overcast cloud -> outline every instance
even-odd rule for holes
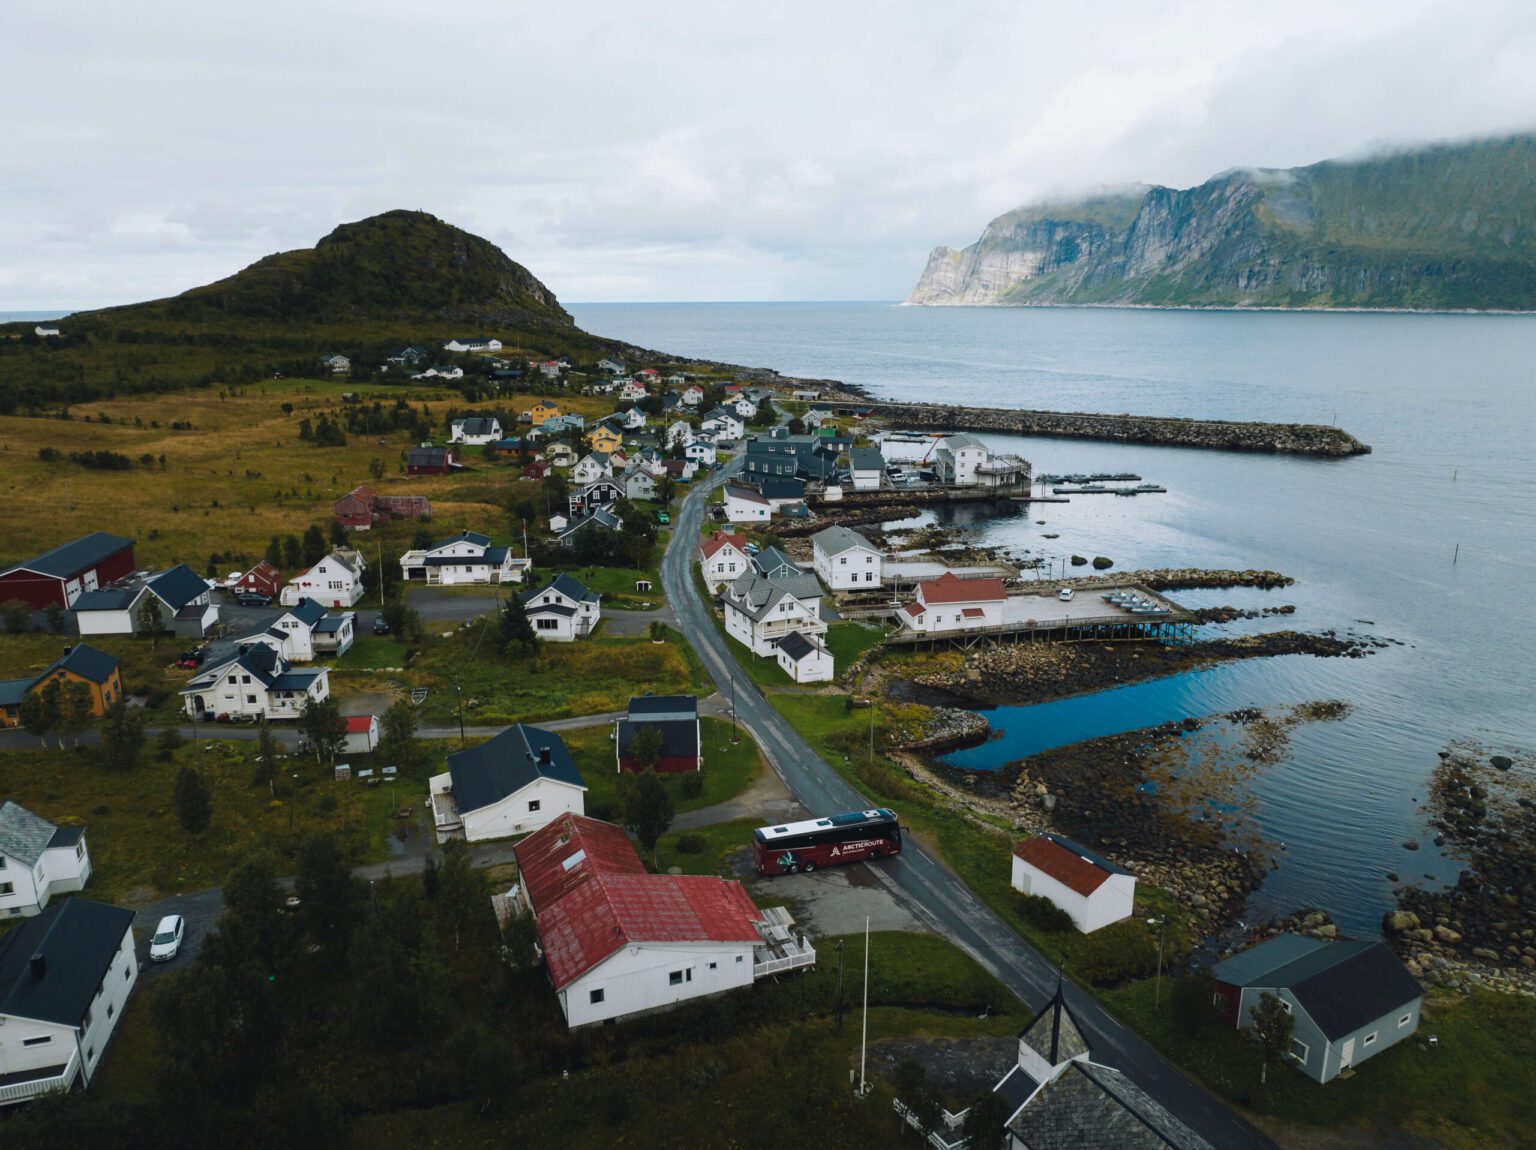
[[[539,3],[367,0],[264,0],[263,4],[9,0],[0,9],[0,310],[88,307],[162,296],[229,274],[270,252],[310,245],[338,223],[397,207],[423,209],[495,241],[567,300],[900,299],[936,244],[968,245],[992,216],[1044,195],[1143,181],[1186,187],[1230,166],[1291,166],[1397,143],[1536,127],[1536,5],[1465,2],[1213,2],[998,3]]]

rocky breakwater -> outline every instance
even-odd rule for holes
[[[1341,429],[1320,425],[1203,420],[1101,413],[1076,413],[883,402],[869,403],[870,414],[897,428],[924,431],[959,431],[1070,438],[1235,451],[1290,454],[1339,458],[1369,453],[1371,448]]]
[[[1463,989],[1471,985],[1536,994],[1536,763],[1464,749],[1447,751],[1433,777],[1429,807],[1434,843],[1469,863],[1449,890],[1428,890],[1412,885],[1397,890],[1399,909],[1383,916],[1383,931],[1416,973],[1440,985]]]

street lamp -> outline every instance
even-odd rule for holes
[[[1155,983],[1154,1004],[1156,1010],[1160,1005],[1160,983],[1166,922],[1166,915],[1155,918],[1146,919],[1147,925],[1158,929],[1158,949],[1157,970]]]

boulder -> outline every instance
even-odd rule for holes
[[[1490,759],[1490,764],[1500,771],[1507,771],[1511,769],[1513,765],[1513,761],[1509,756],[1501,755],[1493,755]]]
[[[1439,942],[1449,945],[1460,943],[1462,937],[1459,933],[1442,924],[1434,927],[1433,934]]]
[[[1315,937],[1327,939],[1334,939],[1337,935],[1337,925],[1330,923],[1326,923],[1313,928],[1309,933]]]
[[[1071,565],[1076,566],[1086,565],[1089,561],[1087,558],[1081,555],[1074,554],[1070,558]]]
[[[1399,910],[1385,915],[1383,924],[1384,928],[1399,933],[1418,928],[1420,924],[1416,914]]]
[[[1107,557],[1097,556],[1092,561],[1093,568],[1097,570],[1104,570],[1113,566],[1113,561]]]

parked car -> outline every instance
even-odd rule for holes
[[[205,660],[206,656],[204,649],[184,651],[177,659],[176,666],[183,669],[195,669],[201,666]]]
[[[151,939],[149,955],[152,961],[160,962],[172,960],[178,953],[184,937],[185,925],[183,917],[179,915],[167,915],[160,920]]]
[[[237,596],[237,602],[243,606],[269,606],[272,602],[272,597],[259,591],[241,591]]]
[[[1058,590],[1058,599],[1061,601],[1071,601],[1074,597],[1074,589],[1065,587]]]
[[[655,514],[657,523],[661,525],[670,525],[670,515],[668,511],[664,510],[658,510]]]
[[[385,617],[382,613],[377,613],[374,617],[372,626],[373,632],[376,636],[381,636],[389,634],[390,630],[389,624]]]

